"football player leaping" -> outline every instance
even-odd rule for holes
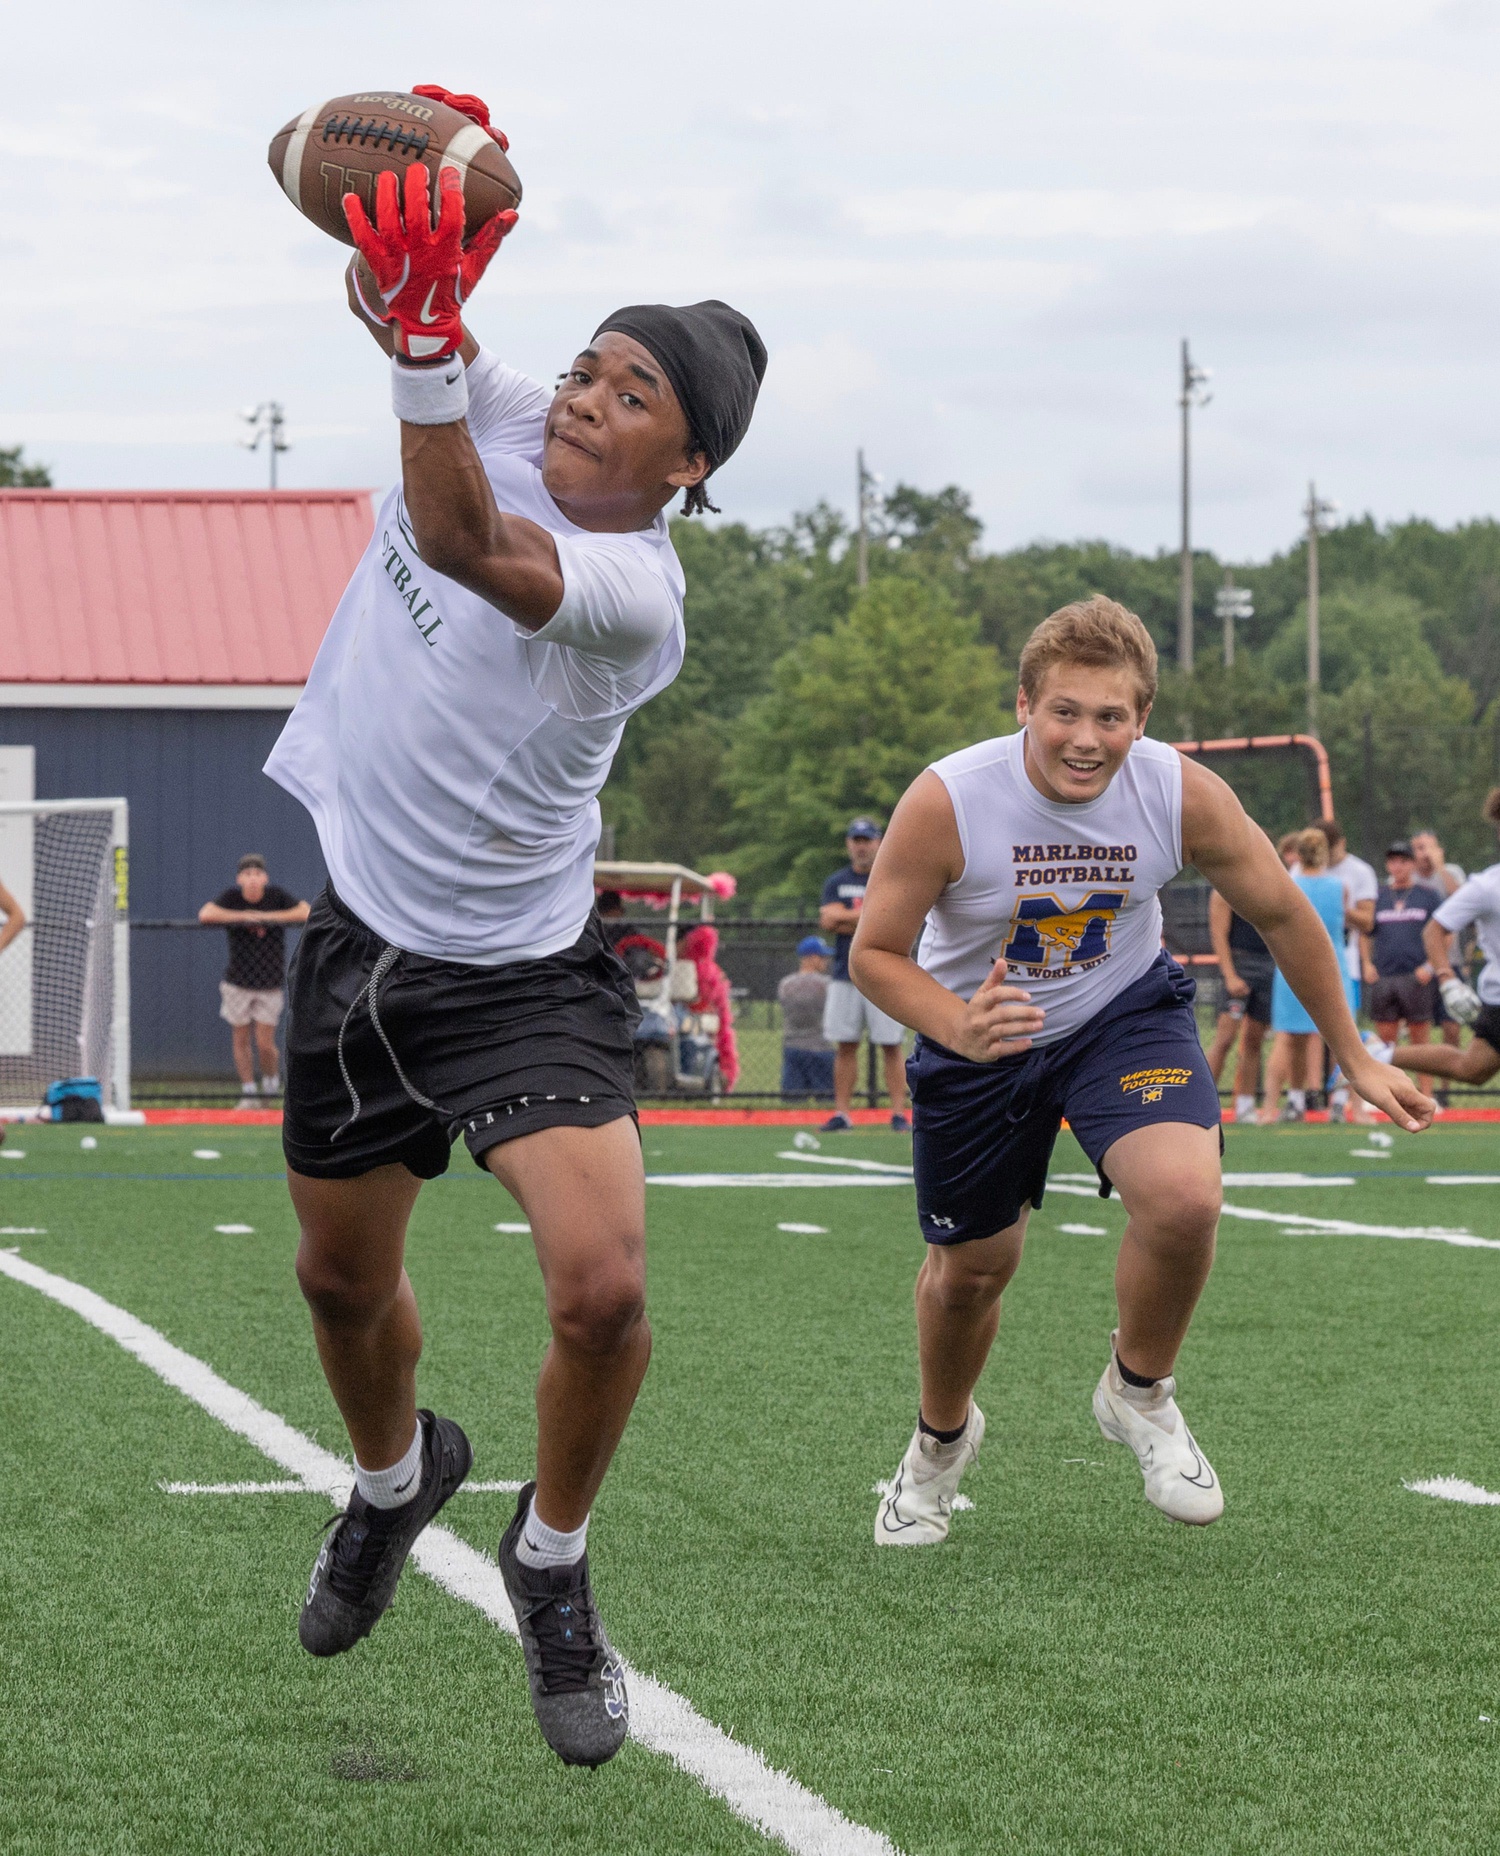
[[[595,1766],[614,1755],[628,1730],[624,1678],[595,1608],[584,1547],[589,1510],[627,1421],[651,1352],[644,1302],[644,1176],[632,1094],[633,984],[592,909],[599,794],[629,715],[674,680],[683,659],[683,580],[663,511],[682,492],[689,510],[707,505],[703,482],[745,436],[766,357],[750,321],[722,303],[627,308],[603,320],[551,395],[479,347],[461,324],[461,306],[516,218],[503,213],[462,247],[463,201],[456,171],[444,169],[434,227],[425,168],[412,165],[404,191],[382,174],[373,227],[352,195],[344,204],[366,268],[351,267],[351,298],[389,354],[403,467],[266,770],[312,812],[331,880],[312,910],[291,974],[284,1145],[301,1238],[297,1267],[324,1370],[354,1445],[357,1485],[315,1565],[298,1629],[310,1653],[334,1656],[367,1635],[388,1605],[412,1542],[467,1475],[471,1447],[457,1424],[415,1406],[421,1326],[402,1251],[421,1182],[444,1173],[455,1138],[520,1201],[540,1260],[552,1333],[537,1389],[538,1463],[499,1546],[542,1733],[565,1761]]]
[[[921,1033],[910,1063],[917,1204],[927,1252],[916,1286],[921,1394],[918,1427],[876,1516],[877,1543],[912,1546],[944,1540],[959,1479],[983,1440],[984,1418],[971,1396],[997,1332],[1001,1294],[1019,1264],[1029,1209],[1039,1205],[1063,1115],[1098,1171],[1103,1194],[1118,1187],[1128,1218],[1115,1276],[1119,1323],[1092,1405],[1102,1432],[1136,1452],[1149,1500],[1173,1520],[1205,1524],[1221,1515],[1223,1490],[1175,1404],[1174,1364],[1211,1264],[1220,1202],[1220,1109],[1192,1013],[1193,983],[1162,949],[1158,890],[1189,862],[1261,933],[1357,1091],[1408,1130],[1427,1126],[1434,1106],[1409,1079],[1366,1052],[1347,1007],[1338,954],[1321,922],[1226,783],[1143,732],[1157,686],[1156,650],[1138,617],[1098,597],[1055,613],[1034,631],[1020,658],[1019,732],[953,754],[922,773],[897,806],[871,876],[850,958],[854,980],[878,1007]]]

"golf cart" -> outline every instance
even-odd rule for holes
[[[616,950],[632,972],[643,1015],[635,1034],[635,1081],[641,1095],[688,1095],[717,1099],[724,1091],[717,1053],[718,1013],[691,1010],[700,988],[696,963],[677,957],[677,946],[684,905],[695,906],[697,922],[712,921],[714,892],[709,879],[681,865],[666,863],[595,861],[595,892],[616,891],[624,901],[639,901],[667,913],[661,937],[644,932],[638,922],[616,942]]]

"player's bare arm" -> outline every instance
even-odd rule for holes
[[[1186,757],[1183,768],[1182,828],[1184,861],[1194,865],[1231,907],[1259,930],[1291,987],[1311,1015],[1353,1087],[1366,1101],[1412,1132],[1429,1126],[1436,1107],[1402,1072],[1371,1057],[1363,1045],[1348,1008],[1338,956],[1314,910],[1287,873],[1269,839],[1249,817],[1226,782]]]
[[[291,926],[304,924],[310,913],[310,904],[302,900],[292,908],[279,910],[227,910],[212,902],[204,904],[199,910],[197,920],[204,925],[234,927],[261,925]]]
[[[1215,890],[1211,892],[1209,900],[1209,931],[1212,950],[1218,963],[1220,974],[1228,994],[1233,997],[1246,997],[1251,988],[1238,974],[1235,967],[1229,935],[1232,919],[1232,912],[1228,904]]]
[[[968,1003],[923,971],[910,955],[928,912],[946,887],[963,873],[964,859],[952,802],[940,776],[925,770],[903,796],[890,821],[867,886],[850,955],[850,972],[858,988],[880,1009],[957,1054],[984,1063],[1029,1049],[1031,1036],[1041,1029],[1045,1012],[1031,1004],[1028,991],[1005,984],[1006,962],[999,960]]]

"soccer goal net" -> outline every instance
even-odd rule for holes
[[[0,1108],[36,1108],[51,1083],[73,1076],[93,1076],[100,1082],[107,1116],[128,1111],[130,1087],[127,803],[123,798],[0,802],[0,881],[25,913],[26,929],[0,953]]]

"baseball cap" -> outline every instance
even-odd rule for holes
[[[875,838],[883,835],[883,828],[870,817],[862,815],[851,820],[846,830],[846,837],[858,839],[863,838]]]
[[[239,859],[236,868],[237,874],[251,868],[266,869],[266,860],[261,854],[252,852],[244,855]]]
[[[831,951],[826,943],[817,935],[808,935],[801,939],[796,946],[796,952],[799,957],[814,955],[827,958]]]
[[[1407,839],[1398,839],[1388,844],[1385,853],[1387,857],[1400,857],[1410,859],[1415,858],[1411,842]]]

